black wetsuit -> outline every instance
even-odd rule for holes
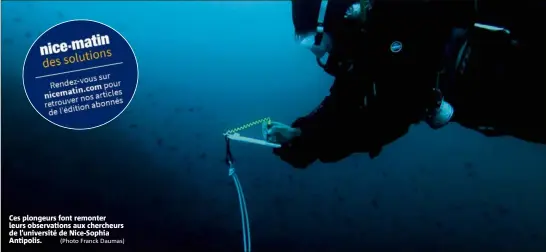
[[[273,152],[296,168],[304,168],[315,161],[336,162],[356,152],[369,153],[372,158],[379,154],[383,146],[394,141],[407,133],[410,125],[421,122],[424,118],[424,112],[429,104],[430,90],[438,86],[443,93],[445,100],[451,103],[455,110],[453,121],[471,129],[483,131],[487,135],[510,135],[529,141],[546,143],[546,96],[544,72],[544,41],[544,9],[542,5],[496,8],[488,14],[485,10],[482,18],[486,22],[505,27],[513,33],[509,37],[497,32],[483,32],[473,28],[473,24],[480,20],[480,12],[475,16],[473,1],[401,1],[377,0],[364,30],[345,24],[334,37],[334,46],[325,70],[336,77],[330,93],[312,113],[296,120],[291,126],[301,129],[301,135]],[[464,71],[455,68],[460,49],[466,40],[469,58],[464,64]],[[390,52],[390,45],[395,41],[400,41],[404,47],[399,53]],[[521,19],[515,9],[526,11],[527,19]],[[436,86],[439,71],[440,75],[440,85]],[[352,67],[339,69],[340,65]],[[498,20],[496,15],[490,13],[503,16]]]

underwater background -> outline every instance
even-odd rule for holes
[[[225,162],[224,131],[265,117],[286,123],[308,113],[327,95],[333,79],[317,66],[312,54],[294,43],[290,1],[262,2],[258,1],[100,2],[3,2],[1,19],[2,39],[1,83],[2,87],[2,228],[6,231],[8,215],[106,215],[108,223],[125,223],[125,230],[113,230],[112,235],[126,239],[126,245],[84,246],[63,246],[58,248],[72,251],[242,251],[241,225],[236,191]],[[335,164],[315,164],[305,170],[295,170],[273,155],[270,148],[234,142],[232,148],[236,166],[247,200],[253,251],[546,251],[546,147],[508,137],[488,138],[454,124],[435,132],[424,125],[413,126],[408,135],[385,148],[380,156],[372,161],[366,154],[355,155]],[[36,113],[25,96],[21,76],[24,58],[33,41],[50,26],[71,19],[90,19],[102,22],[118,30],[132,45],[139,63],[140,81],[134,98],[125,113],[106,126],[86,131],[71,131],[54,126]],[[9,247],[9,251],[37,251],[57,247],[58,239],[45,239],[46,244]],[[248,136],[260,136],[260,127],[248,130]],[[7,231],[2,238],[6,246]]]

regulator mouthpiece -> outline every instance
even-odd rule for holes
[[[426,121],[429,126],[434,129],[437,129],[442,127],[448,124],[453,116],[454,112],[453,108],[449,103],[442,99],[441,102],[440,106],[433,111],[432,112],[428,117]]]

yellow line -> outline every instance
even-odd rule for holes
[[[227,131],[226,134],[231,134],[247,129],[256,125],[258,125],[264,122],[267,122],[269,125],[271,122],[270,116],[256,121],[251,122],[241,126]]]

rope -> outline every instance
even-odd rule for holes
[[[251,252],[251,240],[249,220],[245,197],[243,192],[242,187],[234,168],[231,165],[230,170],[230,175],[233,179],[235,184],[238,195],[241,217],[242,226],[243,242],[244,252]]]
[[[233,164],[233,157],[231,153],[229,137],[228,139],[226,135],[226,162],[229,167],[229,176],[232,177],[238,194],[240,212],[242,225],[243,243],[244,252],[251,252],[251,240],[250,231],[249,218],[247,209],[246,202],[242,186],[235,171]],[[234,133],[235,131],[231,132]]]
[[[246,202],[242,186],[235,171],[234,164],[233,166],[234,161],[230,146],[230,140],[228,136],[235,133],[263,123],[271,124],[270,116],[262,119],[254,121],[233,129],[229,130],[224,133],[226,144],[226,157],[225,159],[226,163],[229,167],[229,176],[232,177],[237,191],[241,218],[242,228],[243,242],[244,252],[251,252],[251,240],[249,219]]]

